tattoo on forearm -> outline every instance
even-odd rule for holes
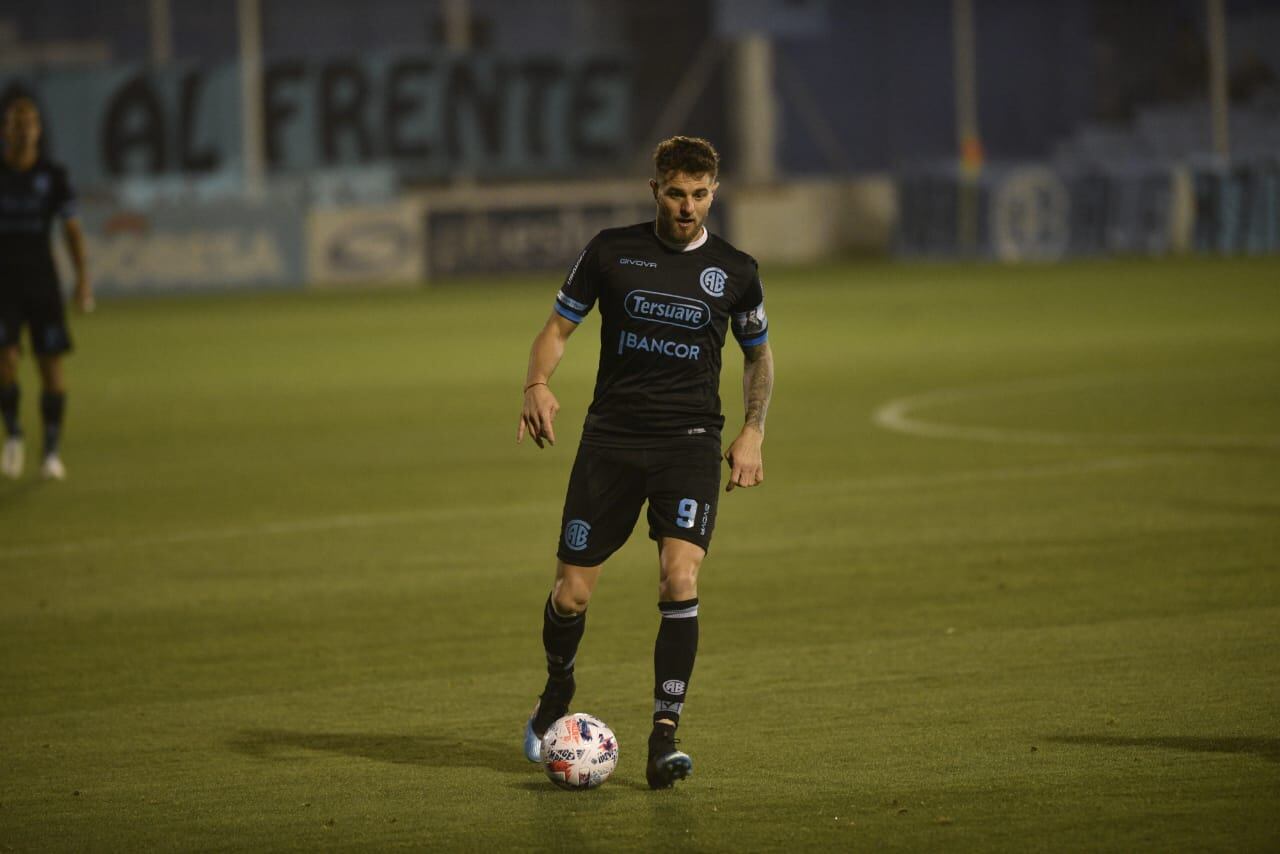
[[[773,387],[773,364],[771,354],[765,345],[747,351],[748,362],[744,377],[744,391],[745,423],[763,430]]]

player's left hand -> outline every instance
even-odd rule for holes
[[[96,304],[90,284],[87,277],[80,276],[77,280],[75,287],[74,298],[75,304],[78,310],[83,313],[90,313],[95,309]]]
[[[753,487],[762,483],[764,479],[762,452],[763,434],[757,427],[745,426],[724,454],[724,458],[732,469],[726,489],[726,493],[737,487]]]

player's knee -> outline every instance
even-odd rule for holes
[[[586,610],[591,597],[591,587],[580,579],[566,577],[557,580],[552,596],[553,607],[561,615],[579,614]]]
[[[663,569],[659,582],[659,601],[681,601],[696,597],[698,571],[701,560],[691,558],[686,560],[663,561]]]
[[[673,575],[662,579],[659,584],[659,601],[682,601],[697,597],[697,583],[696,573],[689,574]]]
[[[663,543],[660,553],[659,601],[681,601],[696,597],[698,571],[705,553],[701,548],[675,540],[669,540]]]
[[[42,356],[37,359],[43,390],[60,393],[65,391],[60,356]]]

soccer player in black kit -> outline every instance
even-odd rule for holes
[[[658,544],[660,621],[654,652],[654,711],[646,774],[651,789],[666,788],[692,771],[691,757],[676,748],[676,736],[698,645],[697,574],[709,546],[716,519],[720,476],[722,414],[718,395],[722,349],[730,328],[744,353],[745,423],[723,456],[730,468],[727,491],[763,482],[762,445],[774,374],[761,282],[755,260],[706,230],[704,224],[717,189],[718,155],[709,141],[675,136],[659,144],[654,154],[655,176],[649,183],[656,203],[656,220],[600,232],[587,246],[570,271],[546,325],[532,343],[517,443],[528,433],[539,448],[555,442],[553,422],[560,407],[548,384],[572,333],[597,303],[601,311],[601,342],[597,382],[568,486],[562,517],[555,584],[542,613],[548,677],[538,703],[525,726],[524,751],[530,762],[540,760],[540,737],[553,722],[567,713],[575,690],[574,665],[589,602],[604,561],[627,541],[647,499],[649,535]]]
[[[62,218],[66,242],[76,271],[75,300],[82,311],[91,310],[93,301],[87,273],[83,237],[75,212],[75,196],[63,167],[44,159],[40,151],[41,120],[37,107],[28,97],[18,97],[5,109],[3,128],[4,147],[0,167],[0,412],[7,432],[0,463],[2,474],[15,479],[21,475],[25,454],[19,415],[18,362],[22,327],[27,326],[41,376],[42,390],[40,404],[43,426],[42,476],[52,479],[65,478],[65,467],[58,453],[66,396],[60,359],[72,346],[49,237],[53,218]]]

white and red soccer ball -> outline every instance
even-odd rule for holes
[[[542,764],[549,778],[560,787],[568,789],[585,789],[597,787],[607,779],[616,767],[618,759],[618,742],[612,730],[603,722],[593,716],[582,713],[575,713],[558,719],[548,728],[543,736],[541,748]]]

